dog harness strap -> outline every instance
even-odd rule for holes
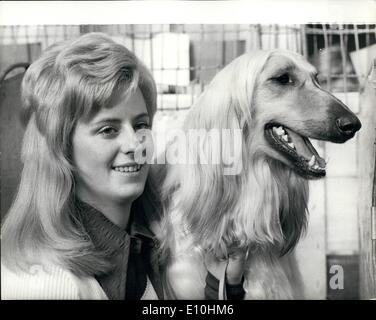
[[[228,259],[222,264],[221,268],[222,268],[220,275],[221,274],[219,281],[219,287],[218,296],[219,300],[227,300],[226,287],[226,272],[228,265],[229,261]]]

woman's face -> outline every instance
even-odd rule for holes
[[[89,203],[100,203],[132,201],[142,194],[148,172],[148,164],[137,165],[134,158],[136,148],[141,146],[136,134],[137,131],[150,127],[150,120],[143,96],[139,88],[135,93],[127,98],[124,94],[118,97],[111,108],[103,108],[92,118],[86,122],[78,121],[72,138],[73,150],[73,163],[75,167],[76,193],[80,199]]]

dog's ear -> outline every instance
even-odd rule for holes
[[[260,51],[244,55],[235,60],[218,73],[192,107],[185,119],[184,128],[187,131],[191,129],[204,129],[208,131],[215,129],[219,129],[224,147],[219,145],[220,149],[208,139],[203,142],[204,148],[198,143],[189,143],[190,153],[197,154],[204,152],[205,159],[211,159],[219,154],[226,156],[226,164],[230,162],[229,156],[235,152],[235,147],[240,147],[240,155],[234,162],[233,170],[226,171],[226,165],[222,162],[217,165],[199,163],[194,165],[181,166],[176,168],[173,179],[179,181],[180,186],[174,199],[178,200],[177,207],[182,213],[191,232],[195,234],[198,242],[203,246],[208,246],[215,252],[223,251],[235,240],[231,228],[233,216],[232,212],[238,200],[239,192],[239,176],[243,174],[241,162],[244,157],[243,152],[243,128],[251,121],[252,105],[252,99],[257,78],[268,58],[269,53]],[[240,134],[239,142],[234,145],[235,130],[239,130]],[[229,135],[222,135],[222,129],[230,129]]]
[[[226,248],[235,242],[239,242],[237,238],[245,234],[244,226],[235,232],[234,226],[238,226],[242,223],[233,221],[238,219],[237,204],[243,200],[238,197],[245,195],[244,188],[245,174],[242,167],[233,175],[225,175],[223,162],[217,165],[199,163],[194,165],[178,166],[168,172],[171,179],[167,178],[165,193],[173,192],[176,185],[170,181],[178,181],[179,186],[173,196],[174,200],[174,210],[181,213],[187,228],[193,233],[199,245],[214,252],[219,256],[225,256]],[[240,140],[244,141],[244,132],[251,129],[249,125],[252,120],[252,101],[258,76],[262,70],[271,52],[258,51],[244,55],[236,59],[217,74],[213,80],[189,111],[184,123],[184,129],[187,131],[191,129],[204,129],[208,131],[212,129],[239,129],[241,136]],[[204,150],[206,159],[219,151],[208,139]],[[247,159],[249,162],[249,151],[242,144],[240,160]],[[193,142],[189,147],[194,154],[201,152],[201,145]],[[231,141],[225,141],[225,154],[230,149]],[[243,211],[250,211],[241,206]],[[243,130],[246,125],[247,129]]]
[[[274,161],[270,165],[275,179],[279,181],[278,185],[281,186],[281,182],[284,183],[283,188],[279,187],[278,193],[280,198],[279,218],[283,236],[283,241],[281,244],[280,251],[281,257],[294,249],[301,237],[306,231],[308,222],[307,218],[308,212],[308,184],[306,180],[298,175],[290,172]]]

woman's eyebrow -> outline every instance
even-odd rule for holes
[[[105,118],[100,118],[97,120],[93,122],[93,125],[105,124],[109,123],[114,124],[119,124],[123,121],[122,120],[121,118],[107,117],[109,118],[103,117]],[[145,117],[149,119],[149,114],[147,113],[142,113],[137,115],[136,115],[133,120],[134,121],[136,121],[142,118],[146,118]]]
[[[143,113],[136,115],[134,119],[135,120],[137,120],[141,118],[145,117],[149,118],[149,114],[147,113]]]
[[[93,125],[105,124],[109,123],[114,124],[118,124],[122,122],[121,119],[117,118],[101,118],[103,119],[98,119],[98,120],[93,122]]]

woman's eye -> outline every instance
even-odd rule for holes
[[[293,82],[289,74],[287,73],[283,74],[283,75],[273,78],[273,80],[277,81],[279,84],[286,85]]]
[[[107,126],[102,128],[101,128],[98,133],[104,136],[111,136],[117,134],[117,129],[114,128],[109,126]]]
[[[150,127],[149,123],[145,122],[141,122],[141,123],[136,124],[135,128],[137,129],[135,130],[146,129],[150,129]]]

